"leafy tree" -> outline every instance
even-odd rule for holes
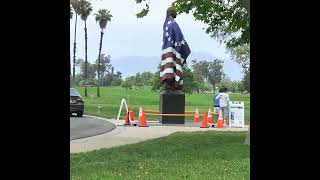
[[[163,87],[160,82],[160,71],[158,71],[154,73],[152,78],[151,91],[153,91],[158,92],[163,90]]]
[[[230,53],[233,60],[242,66],[243,73],[246,74],[250,66],[250,44],[244,44],[244,45],[233,48],[229,48],[228,50]]]
[[[243,79],[244,90],[247,90],[245,91],[250,92],[250,67],[249,69],[246,73]]]
[[[244,75],[242,83],[243,83],[243,91],[251,92],[250,91],[250,44],[246,44],[244,45],[229,49],[229,53],[230,52],[233,59],[234,60],[242,66],[242,71]]]
[[[79,59],[76,61],[76,65],[80,70],[80,74],[83,80],[88,80],[88,84],[92,84],[95,80],[97,68],[97,65],[95,64],[88,63],[87,66],[87,77],[86,79],[85,72],[85,61],[83,59]],[[89,82],[90,80],[90,83]]]
[[[183,67],[183,83],[184,81],[183,88],[183,92],[187,94],[192,94],[193,88],[194,90],[195,83],[194,79],[193,74],[190,68],[189,69],[186,63]]]
[[[241,45],[250,43],[250,23],[249,19],[250,7],[250,0],[201,0],[203,1],[195,0],[173,0],[172,6],[176,9],[178,14],[183,13],[187,13],[187,14],[191,12],[195,19],[204,23],[207,25],[206,32],[211,36],[219,40],[226,43],[227,47],[236,47]],[[149,6],[150,0],[149,0],[144,9],[140,13],[136,14],[139,19],[147,15],[149,11]],[[146,0],[135,0],[136,3],[146,2]]]
[[[133,83],[135,87],[140,88],[144,86],[144,82],[143,81],[140,73],[138,73],[134,76],[133,77]]]
[[[133,83],[133,76],[126,78],[125,81],[122,82],[121,87],[125,88],[127,91],[128,89],[131,90],[132,89]]]
[[[119,86],[121,85],[123,81],[122,82],[121,76],[120,76],[116,74],[111,74],[111,72],[109,73],[105,76],[104,77],[103,79],[102,77],[102,86]]]
[[[111,60],[111,56],[109,55],[106,56],[106,55],[102,53],[100,57],[100,69],[99,73],[101,78],[100,79],[99,81],[101,81],[100,84],[100,85],[105,86],[105,85],[110,85],[111,82],[111,80],[109,84],[107,82],[106,84],[106,79],[107,79],[110,77],[106,77],[109,72],[110,74],[110,71],[112,68]],[[95,62],[98,67],[98,63],[99,59],[97,58],[96,62]],[[98,68],[97,69],[98,71]]]
[[[153,73],[149,72],[145,72],[141,73],[141,80],[143,85],[151,86],[152,84]]]
[[[209,68],[208,70],[209,64],[209,62],[205,61],[201,61],[197,62],[196,60],[192,60],[192,66],[191,66],[193,70],[194,77],[197,82],[204,83],[208,81],[209,73]]]
[[[215,88],[217,83],[219,83],[224,76],[225,75],[223,71],[223,61],[216,59],[212,62],[209,62],[209,68],[208,66],[209,71],[208,76],[209,81],[212,85],[213,88]]]
[[[121,80],[122,78],[122,73],[119,71],[117,71],[116,74]]]
[[[210,82],[212,85],[214,90],[215,88],[217,83],[221,82],[220,81],[225,75],[223,72],[222,67],[223,69],[223,61],[217,59],[212,62],[203,60],[198,62],[196,60],[192,60],[192,62],[193,74],[195,78],[197,83],[196,84],[198,88],[198,93],[201,89],[203,91],[207,91],[208,89],[205,85],[205,83]]]
[[[111,73],[108,73],[105,79],[104,85],[119,86],[121,85],[123,81],[122,80],[122,73],[119,71],[117,71],[116,74],[112,74],[112,78],[111,75]]]
[[[111,86],[120,86],[122,82],[121,76],[120,78],[118,75],[114,74],[113,77],[111,84]]]
[[[228,91],[233,92],[237,92],[241,90],[242,89],[240,89],[243,83],[243,81],[231,81],[230,79],[224,78],[217,84],[218,89],[219,88],[224,87],[228,88]]]
[[[111,67],[111,72],[107,71],[109,72],[105,75],[104,81],[104,85],[110,86],[113,80],[114,76],[113,71],[114,71],[114,67]]]

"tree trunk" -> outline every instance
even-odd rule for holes
[[[87,97],[87,63],[88,65],[87,56],[87,31],[86,20],[85,23],[85,29],[84,27],[85,35],[85,97]]]
[[[74,42],[73,57],[73,76],[72,81],[73,79],[73,84],[75,84],[75,68],[76,54],[75,56],[76,52],[76,33],[77,19],[77,12],[76,14],[75,27]]]
[[[97,91],[97,97],[100,97],[100,92],[99,88],[100,84],[100,65],[101,53],[102,45],[103,31],[101,30],[100,45],[99,49],[98,62],[98,66],[97,70],[98,76]]]
[[[248,130],[245,141],[245,145],[246,144],[250,145],[250,124]]]

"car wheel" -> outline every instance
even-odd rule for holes
[[[82,112],[77,112],[77,117],[82,117],[83,116],[83,112],[81,111]]]

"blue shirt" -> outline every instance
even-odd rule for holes
[[[213,101],[214,107],[220,107],[219,94],[216,94],[214,97],[214,103]]]

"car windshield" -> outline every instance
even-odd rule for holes
[[[70,88],[70,96],[80,96],[80,95],[74,88]]]

